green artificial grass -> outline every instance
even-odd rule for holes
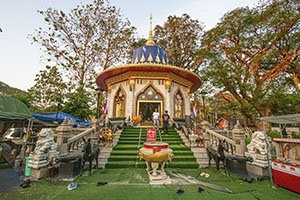
[[[299,194],[290,191],[283,188],[273,189],[270,186],[270,181],[267,179],[261,182],[257,182],[249,183],[239,180],[235,175],[227,176],[223,173],[219,172],[212,168],[198,169],[166,169],[167,174],[174,170],[190,176],[195,177],[201,172],[205,172],[211,175],[209,178],[198,176],[197,179],[201,181],[218,185],[229,189],[234,193],[226,193],[219,191],[197,184],[183,184],[157,185],[149,185],[149,181],[148,176],[144,168],[123,168],[121,169],[105,169],[93,170],[92,176],[87,176],[87,173],[73,181],[79,184],[77,188],[71,191],[66,190],[69,182],[53,182],[48,179],[43,179],[42,181],[32,183],[31,186],[25,189],[22,188],[5,193],[0,193],[0,200],[11,200],[20,199],[25,200],[53,199],[57,200],[80,199],[88,200],[90,199],[113,200],[140,200],[155,200],[178,199],[188,200],[201,199],[224,200],[274,200],[295,200],[300,198]],[[179,188],[185,191],[182,195],[175,194]],[[109,183],[103,186],[96,186],[99,181]],[[204,192],[198,193],[198,187],[204,188]]]
[[[140,128],[125,127],[122,132],[117,145],[113,149],[106,165],[106,168],[118,168],[137,167],[144,167],[146,162],[137,160],[138,152],[138,144],[139,138]],[[170,128],[167,135],[162,134],[161,137],[163,142],[168,142],[169,146],[173,151],[174,155],[171,163],[167,163],[169,167],[178,168],[198,168],[199,165],[197,164],[196,159],[191,151],[189,147],[185,146],[183,141],[174,128]],[[144,142],[146,142],[147,131],[146,127],[142,129],[140,148],[142,148]],[[157,133],[157,141],[160,141],[160,137]],[[138,163],[135,162],[138,161]]]

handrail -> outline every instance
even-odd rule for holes
[[[92,132],[96,130],[95,129],[94,127],[92,128],[91,128],[79,134],[74,136],[68,140],[68,145],[87,135]]]
[[[207,129],[206,128],[206,132],[209,136],[208,137],[209,141],[213,144],[211,145],[217,146],[218,144],[218,139],[221,140],[225,140],[225,144],[226,142],[228,146],[232,148],[229,148],[229,153],[233,154],[236,150],[236,146],[237,146],[235,141],[222,135],[215,132],[211,130]]]
[[[189,132],[187,127],[183,125],[180,126],[180,127],[182,130],[186,138],[189,138]]]
[[[139,151],[141,139],[142,128],[140,128],[139,137],[137,150],[136,163],[135,167],[137,168],[138,163]]]
[[[206,130],[208,133],[213,135],[219,139],[222,140],[226,140],[227,143],[234,145],[236,145],[236,142],[233,140],[224,136],[213,131],[208,129],[209,130]]]
[[[67,144],[67,148],[69,152],[73,152],[73,151],[78,149],[78,148],[82,147],[82,143],[83,139],[84,138],[96,130],[96,128],[94,127],[92,128],[91,128],[79,134],[74,136],[68,140]]]
[[[159,132],[160,140],[161,143],[162,141],[161,131],[157,131]]]

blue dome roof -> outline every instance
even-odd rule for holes
[[[166,53],[161,47],[149,45],[144,45],[146,46],[139,47],[139,48],[135,50],[132,61],[132,64],[152,63],[158,64],[162,64],[166,65],[168,64],[167,59],[167,55]]]

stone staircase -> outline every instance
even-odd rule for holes
[[[108,159],[106,158],[108,162],[105,167],[108,168],[116,168],[141,167],[145,167],[145,162],[139,160],[138,155],[138,149],[144,146],[142,145],[146,140],[146,133],[147,129],[145,128],[141,129],[141,143],[139,147],[138,146],[139,137],[140,129],[138,128],[125,127],[122,132],[121,137],[117,145],[113,149]],[[178,134],[178,133],[174,128],[170,128],[168,136],[162,134],[161,138],[163,142],[167,142],[172,150],[173,149],[174,156],[171,163],[167,163],[166,167],[175,168],[198,168],[198,164],[195,157],[194,158],[193,153],[190,148],[191,147],[186,146],[184,142]],[[157,135],[157,141],[160,141],[160,137],[161,136]]]
[[[116,146],[119,140],[120,136],[122,132],[122,130],[118,130],[115,134],[113,141],[113,147],[99,147],[100,149],[100,153],[98,157],[98,168],[103,168],[104,170],[106,163],[107,165],[108,159],[109,158],[114,146]]]
[[[198,164],[199,164],[199,168],[203,168],[208,166],[208,158],[206,148],[195,147],[191,147],[191,150],[196,159]],[[180,129],[179,131],[177,131],[181,138],[185,144],[185,145],[190,147],[190,143],[188,139]],[[211,161],[211,165],[214,166],[215,166],[215,163],[213,159]]]
[[[122,130],[118,130],[113,140],[113,147],[100,147],[100,153],[98,159],[98,168],[105,168],[110,159],[109,168],[122,167],[134,167],[136,163],[137,149],[138,138],[139,130],[138,128],[125,128],[124,136],[121,142],[122,146],[117,146]],[[169,136],[162,135],[163,141],[171,143],[170,144],[171,149],[173,142],[176,146],[181,143],[185,145],[186,150],[182,151],[174,146],[175,148],[174,154],[173,161],[179,160],[180,164],[178,166],[176,163],[172,166],[172,161],[169,167],[179,167],[186,165],[189,165],[188,161],[192,161],[193,158],[183,159],[191,156],[188,152],[188,147],[191,153],[196,159],[199,168],[203,168],[208,166],[208,158],[206,148],[194,147],[190,147],[190,143],[189,141],[182,131],[176,131],[174,128],[172,132],[177,132],[180,137],[180,139],[173,138]],[[146,131],[144,128],[142,131],[142,139],[140,149],[142,146],[143,142],[145,142],[146,136]],[[145,165],[143,161],[138,161],[137,167],[141,167]],[[211,161],[211,165],[214,166],[216,165],[213,159]],[[114,153],[112,155],[111,152],[115,149]],[[159,136],[157,134],[157,140],[159,140]],[[114,164],[118,161],[118,165]],[[189,167],[193,168],[193,164]],[[126,144],[125,148],[122,147]],[[221,162],[219,166],[222,166]]]

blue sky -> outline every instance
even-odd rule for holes
[[[0,0],[0,28],[4,31],[0,33],[0,81],[17,88],[26,90],[33,86],[35,75],[44,68],[43,64],[40,62],[40,58],[43,53],[37,44],[32,45],[28,37],[29,34],[33,33],[35,29],[44,25],[42,16],[37,13],[37,10],[44,10],[48,7],[50,7],[67,12],[73,8],[81,2],[86,3],[93,2],[91,0],[22,0]],[[137,27],[137,37],[147,37],[149,29],[149,14],[153,13],[153,26],[158,25],[163,25],[169,15],[181,16],[184,12],[188,14],[193,18],[203,22],[206,27],[205,30],[208,30],[216,25],[221,17],[227,12],[239,7],[247,6],[252,7],[258,3],[258,0],[154,0],[150,1],[140,0],[110,0],[110,3],[121,9],[122,15],[130,20],[133,26]]]

